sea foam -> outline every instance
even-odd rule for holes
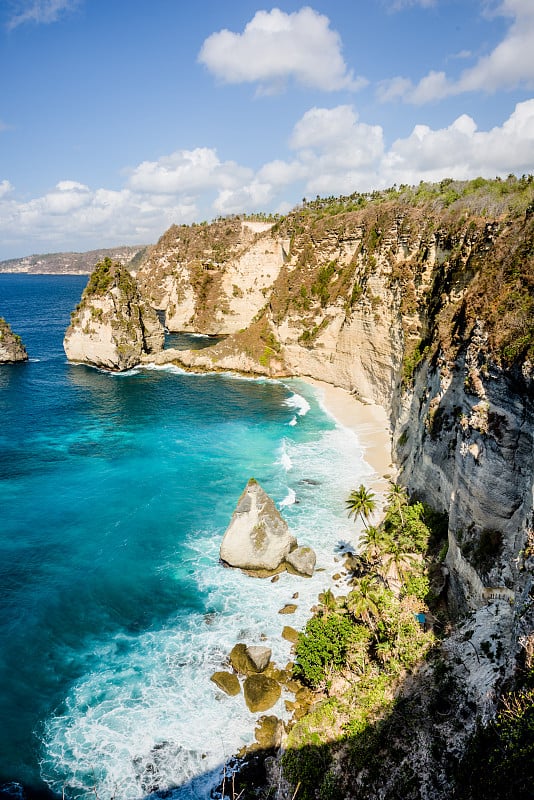
[[[276,583],[249,577],[237,570],[223,568],[218,555],[223,529],[207,526],[190,533],[179,561],[164,565],[162,580],[176,582],[177,591],[185,574],[204,600],[205,612],[172,615],[164,624],[136,635],[119,634],[110,640],[88,642],[86,659],[92,666],[72,687],[60,708],[42,725],[42,775],[53,788],[70,796],[139,800],[156,790],[171,790],[174,798],[205,798],[220,778],[223,762],[243,746],[252,742],[256,716],[247,710],[242,694],[229,698],[209,680],[214,671],[226,668],[228,653],[236,642],[267,643],[277,664],[283,666],[291,659],[290,644],[281,637],[284,620],[277,612],[299,591],[298,607],[290,623],[299,629],[304,626],[319,592],[331,586],[339,545],[355,539],[354,525],[344,514],[344,501],[349,491],[365,479],[371,470],[361,459],[358,439],[339,428],[307,433],[300,425],[295,428],[295,439],[283,434],[280,446],[281,457],[270,473],[271,494],[280,507],[299,543],[312,546],[317,552],[319,570],[309,580],[283,573]],[[270,712],[287,720],[284,695]],[[298,405],[304,415],[309,402]]]

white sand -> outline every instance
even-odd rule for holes
[[[379,405],[362,403],[346,390],[327,383],[306,377],[304,380],[316,389],[326,411],[341,425],[355,432],[364,451],[364,458],[374,471],[375,475],[370,483],[373,490],[381,493],[386,490],[389,478],[394,479],[396,471],[392,463],[390,427],[386,412]]]

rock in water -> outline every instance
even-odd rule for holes
[[[2,318],[0,318],[0,363],[13,363],[28,360],[28,355],[20,337],[12,331],[8,323]]]
[[[296,539],[290,534],[287,524],[271,499],[254,479],[250,479],[238,502],[229,525],[224,535],[220,550],[220,557],[222,561],[231,566],[249,570],[275,570],[285,561],[286,557],[297,545]]]
[[[125,267],[118,263],[112,263],[108,257],[97,264],[82,295],[81,302],[71,316],[71,324],[66,332],[63,345],[68,359],[107,369],[120,371],[129,369],[139,364],[142,355],[156,352],[162,349],[164,341],[164,330],[155,312],[140,295],[136,282]]]
[[[315,552],[311,547],[303,546],[299,546],[287,555],[286,560],[289,566],[300,575],[311,577],[313,574],[316,562],[316,556]]]
[[[275,680],[261,673],[251,675],[245,679],[243,686],[244,695],[247,706],[251,712],[255,712],[266,711],[276,704],[281,695],[281,685]]]
[[[238,643],[232,649],[229,655],[229,661],[234,670],[240,674],[245,675],[263,672],[269,664],[271,656],[271,649],[263,646],[248,646],[243,643]]]
[[[234,696],[240,693],[241,689],[238,677],[233,673],[225,671],[217,671],[211,676],[211,680],[223,691],[230,696]]]

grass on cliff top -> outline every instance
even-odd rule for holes
[[[93,296],[102,296],[113,286],[117,286],[126,296],[132,297],[136,290],[136,285],[134,280],[126,268],[118,262],[113,262],[109,257],[105,257],[104,259],[96,264],[87,284],[84,294],[86,298]]]

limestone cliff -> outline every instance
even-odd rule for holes
[[[90,278],[79,305],[72,314],[71,324],[65,334],[64,347],[68,360],[89,364],[111,370],[127,370],[139,363],[143,354],[155,353],[163,347],[164,331],[156,313],[140,295],[135,280],[123,266],[107,258],[97,264]]]
[[[248,326],[262,306],[282,266],[284,257],[284,241],[265,234],[273,225],[260,222],[222,219],[209,225],[173,226],[168,230],[153,249],[137,276],[141,290],[155,309],[165,310],[165,324],[169,331],[188,331],[216,334],[234,333]]]
[[[28,355],[25,347],[22,342],[20,337],[12,331],[8,323],[2,318],[0,318],[0,363],[14,363],[28,360]]]
[[[454,762],[477,718],[491,718],[505,683],[513,677],[519,658],[534,629],[532,582],[534,559],[534,180],[528,178],[429,185],[309,202],[264,230],[252,231],[241,219],[221,220],[211,226],[173,227],[160,241],[139,274],[140,289],[154,307],[164,311],[169,328],[229,335],[215,346],[201,351],[164,351],[140,357],[145,360],[174,361],[192,369],[228,369],[271,376],[300,375],[327,381],[384,406],[390,415],[394,451],[402,483],[414,494],[448,515],[448,603],[460,622],[443,644],[440,656],[459,690],[455,702],[464,728],[458,730],[454,719],[436,723],[437,739],[425,728],[414,732],[422,745],[403,754],[403,769],[424,772],[427,782],[417,797],[449,797],[451,787],[438,751]],[[408,682],[406,691],[432,714],[427,694],[435,678],[421,669],[421,682]],[[390,771],[391,787],[375,786],[376,796],[395,797],[395,770]]]

